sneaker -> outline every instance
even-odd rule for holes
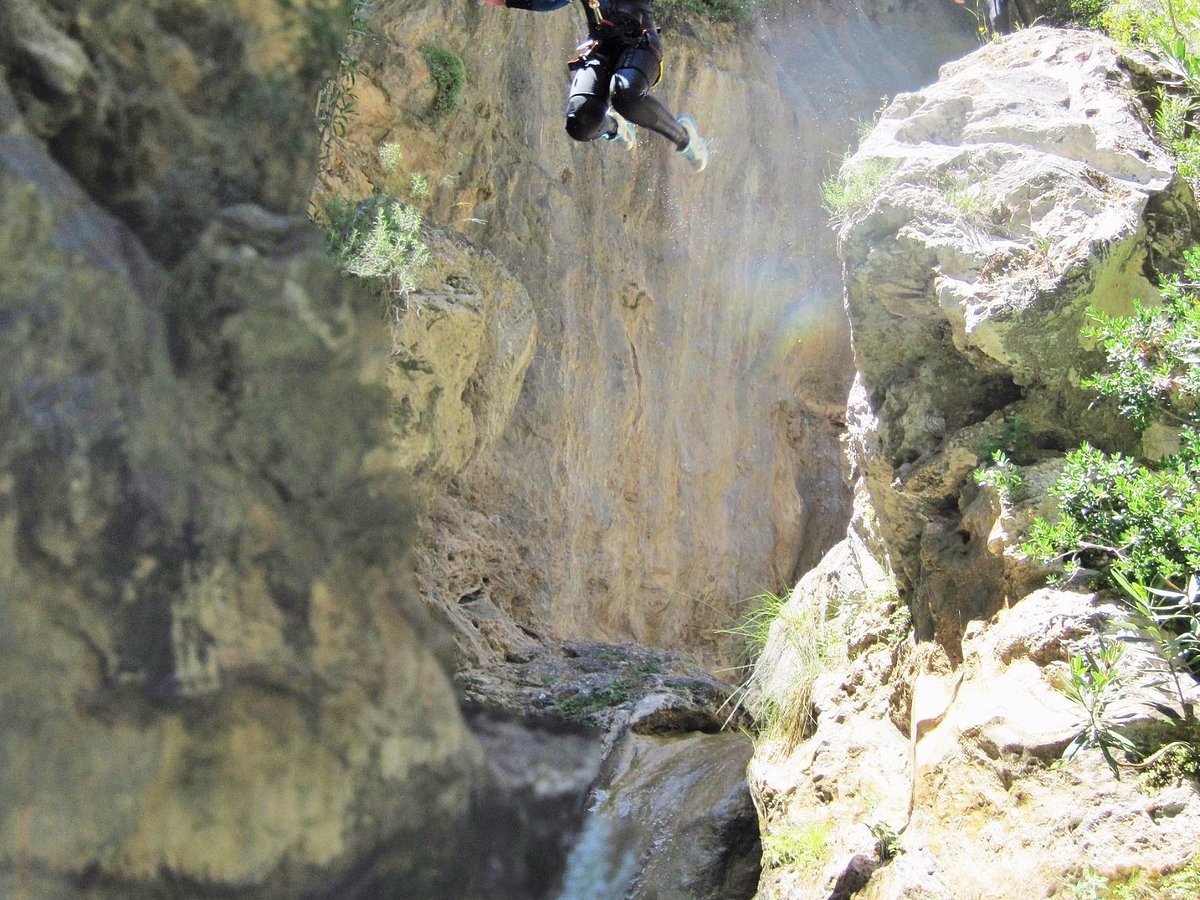
[[[637,142],[635,126],[610,108],[608,114],[616,124],[616,131],[612,134],[604,134],[603,138],[608,141],[617,142],[627,151],[632,152],[636,147]]]
[[[700,172],[704,170],[707,164],[709,155],[708,141],[699,134],[695,121],[688,115],[682,115],[677,120],[688,134],[688,143],[679,151],[689,163],[695,172]]]

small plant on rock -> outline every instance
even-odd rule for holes
[[[378,151],[382,170],[385,175],[394,175],[399,169],[403,155],[399,145],[393,142],[385,142],[379,146]]]
[[[1001,499],[1005,503],[1010,503],[1019,498],[1019,491],[1022,485],[1022,476],[1020,470],[1008,457],[1003,451],[996,450],[992,455],[992,464],[988,467],[976,470],[974,476],[976,483],[982,486],[989,486],[996,490]]]
[[[795,867],[807,874],[816,874],[824,863],[829,851],[830,826],[822,821],[796,825],[787,825],[781,828],[767,830],[762,839],[764,867],[768,868]]]
[[[881,862],[887,862],[894,858],[900,849],[899,843],[900,837],[896,830],[885,822],[878,822],[867,826],[876,840],[876,851]]]
[[[818,676],[829,669],[832,659],[845,652],[845,640],[841,629],[822,603],[799,600],[767,592],[756,597],[758,604],[737,626],[724,632],[742,636],[746,641],[747,662],[739,668],[748,674],[727,702],[731,709],[729,721],[735,717],[740,708],[750,713],[760,734],[793,742],[798,741],[812,723],[811,699],[813,686]]]
[[[1120,665],[1126,651],[1124,644],[1102,639],[1096,651],[1088,649],[1070,658],[1067,679],[1061,688],[1067,697],[1079,705],[1085,713],[1083,727],[1064,751],[1062,762],[1070,762],[1078,753],[1094,747],[1098,748],[1116,776],[1120,777],[1120,766],[1113,752],[1137,755],[1137,746],[1121,733],[1119,721],[1114,717],[1113,707],[1121,704],[1127,698],[1127,686]]]
[[[855,163],[851,160],[845,161],[836,176],[823,182],[821,186],[822,203],[834,226],[840,226],[868,209],[878,196],[883,186],[899,166],[899,161],[885,158],[869,158]]]
[[[429,116],[432,121],[436,122],[444,118],[458,108],[466,81],[466,72],[464,62],[459,54],[447,48],[433,45],[426,45],[420,48],[420,52],[429,69],[435,88],[435,95],[429,107]]]
[[[417,211],[386,195],[373,195],[357,202],[330,201],[325,208],[328,219],[327,240],[330,251],[341,268],[349,274],[380,283],[391,295],[405,297],[414,287],[419,273],[429,260],[429,251],[421,237],[422,218]]]

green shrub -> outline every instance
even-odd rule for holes
[[[466,81],[465,65],[460,55],[446,48],[432,45],[426,45],[420,48],[420,52],[428,67],[435,86],[435,94],[428,111],[430,118],[435,121],[442,119],[458,108]]]
[[[406,294],[413,289],[420,271],[429,259],[429,252],[421,237],[422,220],[419,212],[390,197],[378,194],[353,203],[334,200],[327,203],[325,210],[328,218],[327,241],[329,249],[343,271],[362,278],[378,282],[393,294]]]
[[[430,185],[427,176],[421,173],[413,173],[409,179],[409,190],[411,197],[415,200],[421,200],[428,199],[430,195]]]
[[[1097,313],[1092,314],[1097,324],[1086,333],[1102,342],[1110,370],[1084,380],[1083,385],[1097,390],[1101,396],[1115,399],[1138,428],[1145,428],[1153,413],[1179,424],[1200,425],[1196,404],[1200,399],[1200,247],[1184,253],[1183,276],[1169,279],[1162,289],[1163,306],[1149,308],[1137,303],[1132,316],[1112,317]]]
[[[1200,249],[1185,253],[1183,275],[1164,284],[1162,307],[1136,306],[1132,316],[1118,317],[1094,314],[1097,325],[1088,332],[1103,343],[1109,369],[1082,382],[1115,402],[1137,427],[1144,428],[1153,420],[1167,420],[1180,427],[1180,452],[1153,464],[1119,454],[1106,454],[1086,444],[1066,456],[1066,467],[1051,492],[1061,502],[1057,521],[1037,520],[1024,547],[1029,554],[1045,560],[1064,557],[1098,567],[1111,565],[1115,571],[1143,585],[1181,589],[1189,576],[1200,569],[1200,415],[1196,404],[1200,395]]]
[[[1081,707],[1084,717],[1081,729],[1063,753],[1062,762],[1069,762],[1080,752],[1094,747],[1099,748],[1104,758],[1118,779],[1120,770],[1114,751],[1136,756],[1137,746],[1123,734],[1114,713],[1113,707],[1123,705],[1129,691],[1120,665],[1127,650],[1125,643],[1102,640],[1097,651],[1087,650],[1070,658],[1067,681],[1060,687],[1066,696]]]
[[[1002,453],[1014,463],[1018,465],[1028,465],[1035,460],[1033,442],[1030,431],[1031,426],[1029,420],[1019,415],[1006,415],[998,431],[989,435],[980,441],[976,449],[980,457],[993,458],[997,452]]]
[[[975,481],[982,486],[990,486],[994,488],[1004,502],[1009,503],[1020,498],[1019,492],[1023,482],[1021,473],[1016,465],[1001,451],[997,450],[992,454],[992,465],[977,470],[974,475]]]
[[[1058,520],[1038,519],[1032,526],[1023,549],[1027,554],[1046,561],[1064,558],[1098,569],[1111,565],[1119,572],[1147,585],[1172,584],[1181,586],[1191,572],[1200,571],[1200,512],[1196,499],[1200,494],[1200,434],[1187,432],[1184,450],[1156,465],[1144,465],[1120,453],[1108,455],[1086,444],[1066,456],[1066,468],[1050,492],[1060,501]]]
[[[1200,179],[1200,135],[1197,131],[1193,117],[1196,110],[1196,102],[1192,97],[1169,93],[1164,88],[1160,88],[1155,120],[1156,129],[1162,142],[1175,158],[1181,175],[1193,182]]]
[[[385,142],[379,146],[378,151],[382,170],[385,175],[392,175],[396,173],[400,166],[403,154],[399,145],[393,142]]]
[[[1067,455],[1065,468],[1051,492],[1061,503],[1056,520],[1036,520],[1023,549],[1045,560],[1062,557],[1107,570],[1110,579],[1122,592],[1126,609],[1115,624],[1115,644],[1102,641],[1099,652],[1086,651],[1073,657],[1065,693],[1085,711],[1083,727],[1063,757],[1067,759],[1086,747],[1099,747],[1115,774],[1123,764],[1112,751],[1119,750],[1136,759],[1156,748],[1133,744],[1110,713],[1112,707],[1127,699],[1128,690],[1119,666],[1127,646],[1146,651],[1141,669],[1151,675],[1162,700],[1152,705],[1167,718],[1169,736],[1147,760],[1147,764],[1167,748],[1181,747],[1185,755],[1196,755],[1195,712],[1182,687],[1181,673],[1200,669],[1200,458],[1200,249],[1184,254],[1184,274],[1164,283],[1162,307],[1135,306],[1133,315],[1119,317],[1094,314],[1096,325],[1087,332],[1101,341],[1108,363],[1107,370],[1081,382],[1113,401],[1139,429],[1166,419],[1179,427],[1180,452],[1152,464],[1117,453],[1107,454],[1086,444]]]

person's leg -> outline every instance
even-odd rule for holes
[[[612,65],[606,57],[593,55],[579,61],[574,71],[568,94],[566,114],[566,131],[571,138],[578,141],[591,141],[603,135],[615,135],[618,123],[608,114],[609,102],[609,86],[612,74]]]
[[[610,85],[611,102],[614,110],[629,121],[648,128],[664,136],[682,150],[689,142],[688,132],[660,101],[650,93],[652,84],[657,78],[662,53],[652,44],[647,42],[624,51],[620,57]]]

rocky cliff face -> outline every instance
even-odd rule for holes
[[[808,635],[799,624],[830,617],[849,633],[844,653],[830,657],[793,732],[761,745],[751,771],[767,830],[765,845],[807,827],[821,836],[819,851],[783,859],[763,878],[762,896],[997,897],[1064,895],[1091,868],[1108,874],[1175,869],[1192,859],[1200,801],[1187,783],[1151,797],[1112,777],[1098,756],[1061,771],[1050,767],[1079,728],[1077,713],[1056,689],[1068,656],[1092,636],[1105,614],[1086,591],[1035,589],[1046,573],[1016,552],[1022,526],[1054,505],[1047,495],[1063,450],[1085,440],[1127,450],[1134,438],[1125,423],[1093,409],[1077,381],[1102,363],[1081,330],[1089,307],[1126,314],[1133,300],[1155,298],[1153,282],[1198,236],[1195,197],[1151,136],[1145,67],[1096,35],[1035,28],[993,43],[943,70],[936,85],[895,99],[844,171],[844,179],[870,185],[867,203],[849,210],[839,237],[858,376],[848,407],[856,514],[845,541],[802,579],[772,632],[760,681],[767,696],[785,703]],[[994,447],[1012,442],[1019,422],[1025,499],[1003,499],[970,477]],[[879,839],[888,833],[898,856],[889,864]],[[917,642],[907,639],[905,606],[912,609]]]
[[[0,404],[0,750],[0,895],[25,898],[230,895],[290,898],[328,885],[342,896],[388,877],[434,892],[445,881],[438,848],[453,848],[482,764],[408,583],[402,552],[414,532],[412,502],[389,429],[388,339],[373,298],[335,274],[303,216],[316,151],[307,120],[321,60],[299,52],[311,35],[303,19],[257,8],[183,2],[47,4],[18,0],[0,9]]]
[[[422,574],[428,597],[454,611],[462,598],[506,612],[527,630],[543,636],[585,636],[689,648],[714,663],[725,653],[713,631],[729,624],[737,600],[787,583],[838,537],[848,512],[837,447],[851,362],[830,235],[817,188],[882,95],[929,80],[937,64],[965,50],[968,19],[946,3],[810,4],[775,13],[739,29],[693,24],[667,32],[667,74],[657,92],[673,110],[694,113],[715,142],[714,162],[701,178],[692,178],[662,139],[644,134],[633,157],[571,143],[563,133],[564,61],[580,37],[578,9],[543,15],[446,3],[379,3],[361,54],[351,129],[337,149],[328,191],[355,196],[386,184],[376,150],[393,141],[403,153],[399,177],[424,176],[432,187],[427,212],[497,255],[528,291],[538,322],[538,344],[509,428],[489,452],[459,451],[451,491],[427,521]],[[461,109],[433,124],[428,115],[436,91],[420,50],[433,45],[461,54],[467,74]],[[487,638],[463,637],[469,659],[506,646],[493,617]]]

